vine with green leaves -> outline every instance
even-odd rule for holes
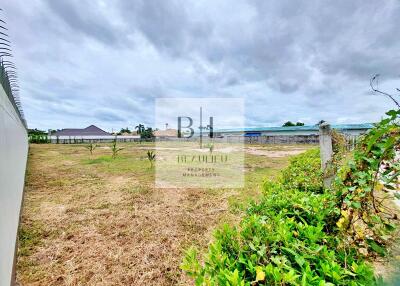
[[[337,225],[341,231],[345,232],[350,243],[355,243],[360,247],[360,251],[365,254],[374,253],[385,254],[385,245],[392,239],[390,234],[394,229],[398,216],[388,201],[393,195],[389,190],[395,190],[398,186],[400,171],[400,162],[395,153],[400,150],[400,127],[399,123],[400,110],[392,110],[386,113],[388,117],[380,122],[361,139],[353,153],[352,159],[343,167],[339,171],[334,187],[339,198],[338,203],[341,215]],[[395,191],[394,196],[400,196]]]

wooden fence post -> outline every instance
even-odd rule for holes
[[[331,184],[333,177],[332,175],[326,173],[329,169],[332,158],[333,153],[332,144],[331,129],[330,124],[324,122],[319,125],[319,141],[320,147],[321,167],[323,172],[324,180],[324,187],[328,189],[331,185]]]

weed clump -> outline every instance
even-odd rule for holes
[[[147,158],[150,163],[150,167],[152,168],[155,160],[156,160],[156,153],[155,155],[154,151],[152,151],[148,150],[147,153]]]

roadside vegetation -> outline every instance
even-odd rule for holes
[[[390,111],[387,118],[378,123],[369,133],[362,138],[353,152],[346,155],[339,151],[345,149],[336,147],[336,158],[331,162],[336,173],[333,185],[328,190],[323,187],[324,174],[320,171],[320,159],[318,150],[311,150],[291,160],[290,164],[274,181],[268,180],[264,183],[261,201],[251,203],[238,226],[226,225],[216,230],[213,242],[209,245],[208,252],[203,255],[194,246],[188,250],[181,266],[184,271],[194,279],[196,285],[228,285],[232,286],[277,285],[376,285],[380,280],[376,278],[371,262],[390,253],[391,246],[395,241],[395,230],[398,223],[398,214],[390,205],[393,195],[390,191],[396,189],[400,172],[400,162],[394,158],[400,146],[399,111]]]

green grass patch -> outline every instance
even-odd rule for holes
[[[18,233],[18,245],[19,243],[18,252],[18,256],[29,256],[32,252],[36,246],[40,245],[44,237],[48,236],[48,232],[47,232],[42,224],[38,222],[34,222],[29,225],[25,224],[20,226]]]
[[[97,158],[91,159],[87,159],[83,160],[84,165],[85,164],[90,164],[88,165],[95,164],[114,163],[116,163],[127,160],[127,157],[123,156],[124,157],[120,156],[116,157],[115,159],[110,156],[104,155],[106,156],[101,156]]]

